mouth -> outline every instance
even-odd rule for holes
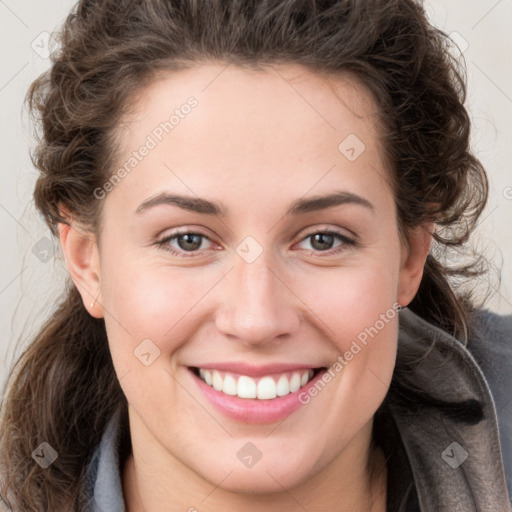
[[[214,364],[201,364],[197,366],[188,366],[187,370],[200,391],[213,408],[232,420],[248,424],[268,424],[282,421],[294,413],[315,410],[305,405],[300,396],[309,392],[311,387],[316,387],[327,371],[328,367],[308,367],[308,365],[284,363],[255,366],[240,362],[219,362]],[[306,412],[301,414],[312,414]]]
[[[273,400],[290,394],[295,393],[305,386],[321,372],[326,370],[326,367],[312,368],[303,368],[295,370],[276,373],[271,373],[257,377],[209,368],[189,367],[190,370],[200,379],[210,387],[223,394],[244,399],[263,400]]]

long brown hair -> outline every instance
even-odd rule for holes
[[[113,134],[135,93],[161,71],[170,71],[214,59],[248,67],[284,62],[300,63],[322,73],[350,72],[366,85],[378,101],[387,160],[394,187],[400,232],[406,236],[409,230],[432,218],[436,223],[434,250],[428,257],[419,291],[409,307],[419,315],[465,340],[468,332],[472,300],[453,289],[449,280],[454,276],[470,277],[476,266],[449,267],[439,257],[447,247],[464,247],[487,201],[488,185],[485,170],[469,149],[470,122],[465,107],[465,73],[463,65],[452,56],[447,35],[430,25],[420,0],[205,0],[81,0],[68,16],[59,35],[60,46],[52,56],[52,67],[31,84],[26,101],[34,119],[39,141],[32,158],[40,172],[34,192],[35,204],[56,236],[58,223],[64,222],[61,207],[93,232],[100,230],[102,201],[96,200],[93,191],[104,183],[115,169],[116,142]],[[85,467],[113,412],[127,405],[114,371],[108,348],[104,322],[89,316],[74,285],[70,281],[57,310],[48,320],[11,371],[2,405],[0,431],[0,494],[15,511],[84,510],[83,485]],[[30,453],[43,442],[48,442],[59,454],[54,463],[45,471],[35,464]]]

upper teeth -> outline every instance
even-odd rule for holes
[[[199,369],[199,374],[204,381],[215,389],[224,393],[242,398],[274,399],[277,396],[283,396],[296,391],[310,380],[314,374],[313,370],[304,370],[285,373],[277,376],[266,376],[256,379],[243,375],[236,375],[216,370]]]

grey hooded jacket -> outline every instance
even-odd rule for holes
[[[473,317],[475,332],[466,347],[457,339],[431,324],[405,307],[400,313],[400,325],[397,358],[393,380],[385,400],[375,415],[377,438],[388,460],[388,483],[387,512],[512,512],[509,498],[512,494],[512,318],[480,310]],[[114,414],[89,464],[86,485],[90,498],[90,510],[96,512],[125,512],[120,471],[123,459],[120,450],[120,418]]]

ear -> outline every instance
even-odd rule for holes
[[[59,223],[58,228],[59,238],[69,273],[81,296],[85,307],[91,316],[98,318],[103,318],[100,276],[99,254],[95,236],[71,221],[69,225],[63,223]]]
[[[418,290],[422,279],[425,262],[430,250],[435,225],[433,221],[420,225],[409,233],[409,246],[404,248],[402,255],[401,267],[399,280],[397,302],[404,307],[412,301]]]

